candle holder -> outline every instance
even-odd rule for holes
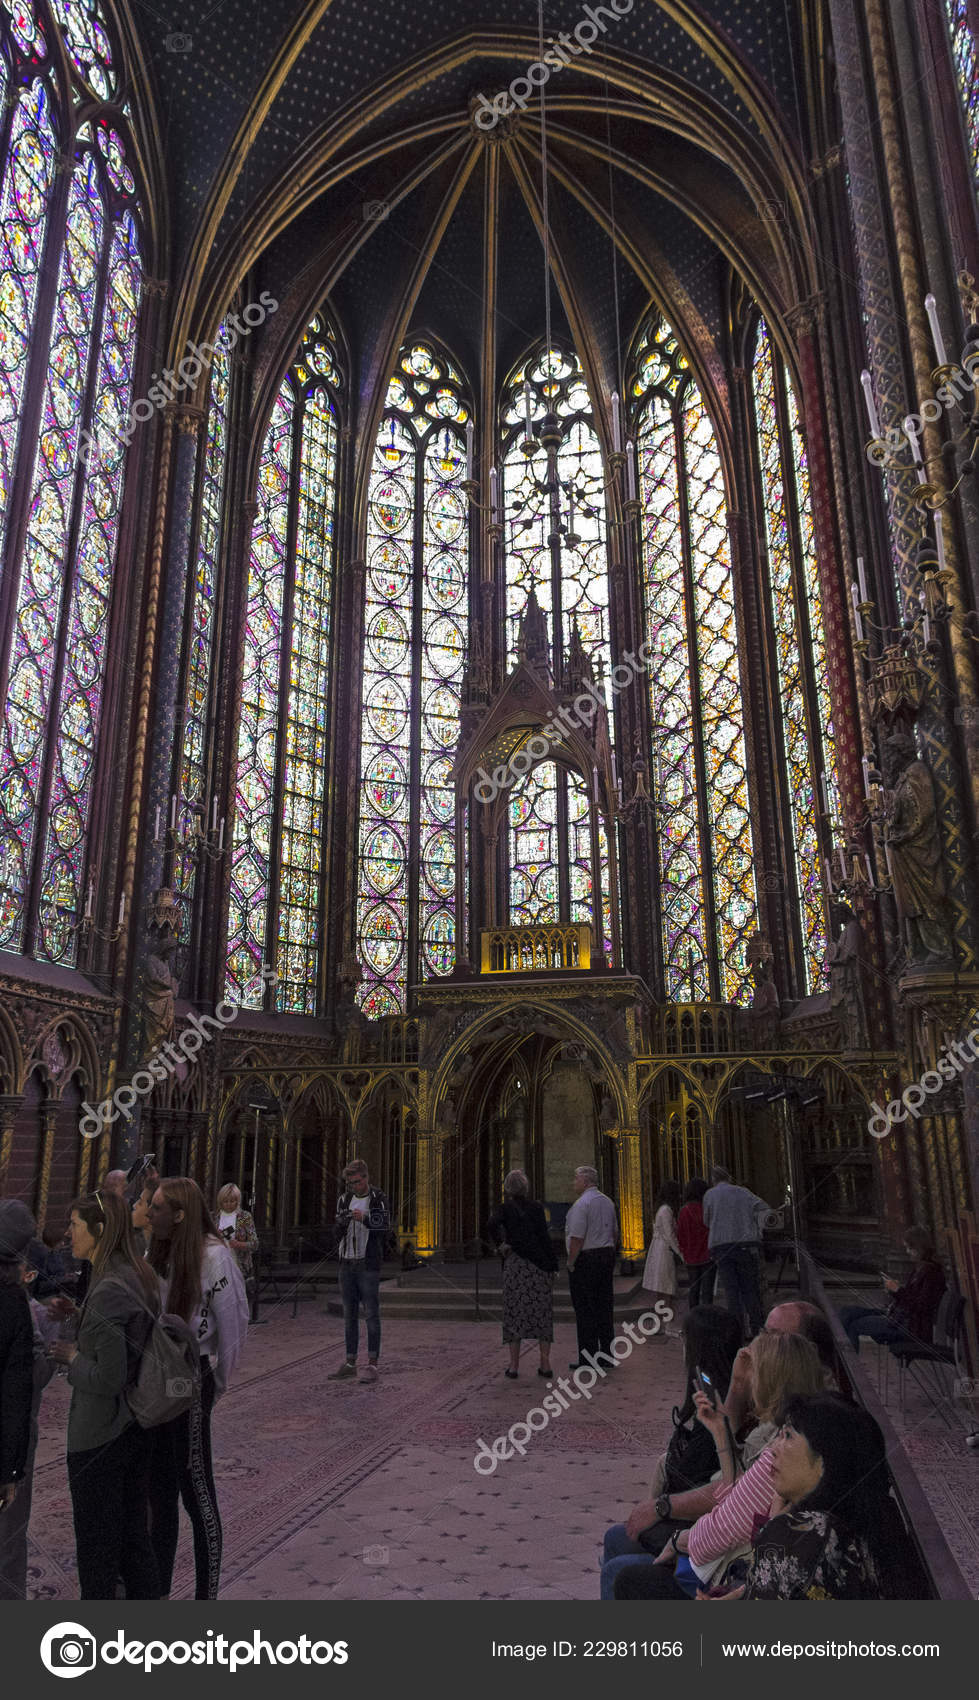
[[[225,819],[217,820],[217,798],[212,799],[212,821],[210,829],[205,827],[205,808],[198,797],[182,797],[175,794],[171,797],[171,812],[170,825],[160,832],[161,810],[157,809],[155,830],[152,842],[155,846],[190,857],[198,865],[204,860],[217,861],[226,855],[229,847],[225,845]]]
[[[41,916],[52,916],[64,924],[71,933],[77,936],[80,944],[92,939],[98,939],[106,943],[114,943],[121,937],[125,924],[126,899],[124,892],[120,898],[120,903],[116,926],[109,931],[96,926],[91,911],[91,885],[85,912],[74,921],[67,919],[72,911],[65,906],[57,903],[40,905]]]

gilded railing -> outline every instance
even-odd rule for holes
[[[522,973],[589,969],[591,961],[592,928],[589,923],[494,928],[481,931],[481,972],[485,974]]]

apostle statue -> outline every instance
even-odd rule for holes
[[[863,939],[860,923],[848,904],[840,902],[833,906],[831,916],[833,926],[838,932],[827,953],[830,985],[829,1006],[839,1021],[844,1048],[850,1050],[864,1050],[868,1043],[868,1028],[860,965],[863,953]]]
[[[151,938],[147,956],[143,997],[146,1054],[153,1055],[173,1038],[175,1027],[175,1000],[180,981],[173,971],[173,957],[177,947],[177,939],[169,929],[158,929],[156,937]]]
[[[946,919],[946,886],[933,780],[930,770],[918,756],[912,735],[896,730],[884,743],[882,754],[883,776],[888,795],[885,835],[892,884],[909,965],[927,965],[948,962],[953,952]]]
[[[773,952],[766,936],[757,932],[748,940],[746,959],[751,971],[755,986],[749,1016],[752,1048],[773,1050],[778,1044],[781,1012],[779,995],[773,979]]]

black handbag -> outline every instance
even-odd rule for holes
[[[703,1425],[696,1421],[689,1424],[677,1424],[669,1444],[664,1464],[664,1477],[663,1493],[678,1494],[706,1485],[718,1468],[717,1452],[713,1437]]]

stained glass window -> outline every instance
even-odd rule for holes
[[[249,562],[228,925],[228,995],[249,1007],[261,1006],[261,966],[269,964],[277,971],[276,1008],[293,1013],[316,1013],[322,932],[331,612],[335,565],[335,510],[337,477],[339,364],[335,333],[319,314],[308,327],[299,356],[279,389],[263,442]]]
[[[100,98],[108,101],[116,94],[117,80],[110,43],[101,16],[102,10],[99,0],[51,0],[52,8],[59,23],[70,55],[79,73]]]
[[[979,179],[979,55],[973,30],[970,25],[968,0],[945,0],[953,61],[962,99],[963,115],[973,172]]]
[[[508,659],[513,662],[521,619],[532,584],[540,606],[550,617],[552,649],[567,650],[575,619],[583,645],[597,670],[607,675],[611,667],[604,471],[599,441],[594,429],[591,402],[577,356],[554,347],[547,358],[543,350],[511,376],[504,407],[503,495],[505,507]],[[530,457],[525,454],[525,385],[530,387],[531,417],[536,430],[548,409],[556,412],[562,427],[562,441],[558,453],[558,473],[561,484],[562,570],[558,583],[553,583],[548,537],[550,513],[533,484],[546,478],[546,452],[540,445]]]
[[[207,731],[212,669],[215,612],[224,519],[224,500],[227,465],[231,363],[222,325],[216,338],[210,377],[208,412],[200,475],[200,515],[194,567],[189,584],[183,680],[183,730],[177,781],[177,820],[184,842],[176,850],[171,884],[180,897],[181,935],[185,942],[189,934],[197,866],[191,835],[195,827],[221,834],[213,803],[209,810],[207,780]]]
[[[459,733],[460,692],[467,651],[469,610],[469,517],[467,500],[460,487],[466,475],[465,427],[470,417],[460,374],[432,345],[417,342],[402,349],[375,447],[369,490],[362,707],[358,898],[359,1001],[367,1017],[378,1018],[405,1010],[410,985],[421,978],[446,975],[454,967],[456,859],[452,762]]]
[[[774,351],[764,321],[759,322],[752,372],[755,418],[767,546],[771,607],[780,690],[787,793],[793,829],[795,869],[801,913],[804,969],[809,990],[822,979],[827,942],[820,845],[818,836],[816,775],[835,772],[835,748],[813,530],[807,460],[792,385]]]
[[[723,476],[714,430],[698,387],[671,328],[658,320],[644,334],[637,350],[631,397],[637,412],[645,637],[656,659],[648,673],[653,740],[652,769],[658,853],[662,944],[666,994],[673,1000],[744,1000],[750,987],[745,952],[756,914],[738,642]]]
[[[520,623],[532,588],[547,619],[552,665],[566,655],[576,630],[598,680],[607,676],[612,666],[604,467],[590,399],[579,359],[573,352],[554,346],[548,351],[541,347],[509,379],[503,405],[503,489],[506,566],[507,656],[511,666],[516,658]],[[589,791],[581,776],[551,762],[532,769],[512,792],[509,805],[509,897],[511,924],[551,921],[593,921]],[[535,431],[548,410],[557,414],[563,434],[557,457],[562,544],[560,573],[553,570],[548,538],[551,528],[550,506],[537,487],[547,476],[546,450],[538,444],[531,455],[526,453],[528,400],[530,418]],[[612,947],[607,837],[604,824],[599,832],[603,921],[600,935],[610,960]]]
[[[108,34],[97,4],[69,5],[52,6],[78,74],[71,110],[62,110],[35,7],[0,7],[4,85],[20,90],[4,107],[0,200],[0,539],[12,613],[0,650],[5,705],[0,737],[0,945],[60,963],[72,964],[85,893],[86,843],[102,704],[110,594],[118,544],[124,468],[142,269],[131,143],[92,103],[115,92],[116,76]],[[55,194],[56,148],[74,166],[64,195]],[[55,282],[44,300],[39,284],[45,272]],[[10,502],[17,485],[24,505],[18,516]]]

